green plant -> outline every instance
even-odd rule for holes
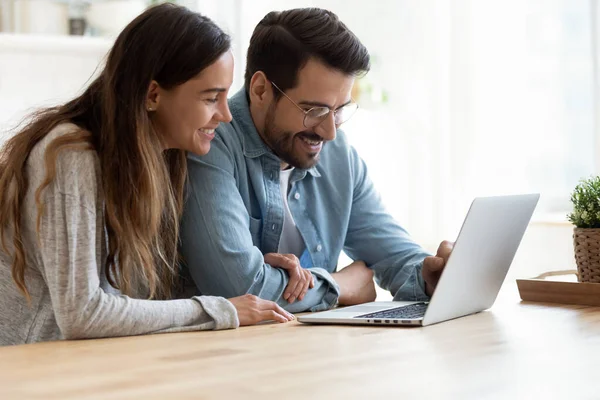
[[[586,179],[582,179],[576,187],[571,195],[571,200],[574,207],[573,212],[567,215],[568,220],[572,222],[577,228],[600,228],[600,177],[596,176]]]

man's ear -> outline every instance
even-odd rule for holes
[[[273,99],[273,88],[270,82],[266,76],[263,71],[258,71],[254,73],[251,79],[249,89],[249,95],[251,104],[263,105],[267,104],[271,104],[271,100]]]

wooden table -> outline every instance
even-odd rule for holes
[[[0,399],[108,399],[261,398],[301,399],[408,398],[478,399],[600,398],[600,308],[519,303],[513,294],[507,303],[496,304],[490,311],[423,328],[320,326],[308,326],[295,322],[281,325],[271,324],[226,331],[156,335],[102,340],[59,342],[0,348]]]

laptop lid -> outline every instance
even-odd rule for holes
[[[424,316],[422,325],[427,325],[463,316],[484,310],[492,306],[501,287],[539,199],[539,194],[518,195],[474,198],[458,236],[454,247]]]

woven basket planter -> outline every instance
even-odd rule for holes
[[[575,256],[577,266],[579,282],[600,283],[600,228],[574,228],[573,236]]]

